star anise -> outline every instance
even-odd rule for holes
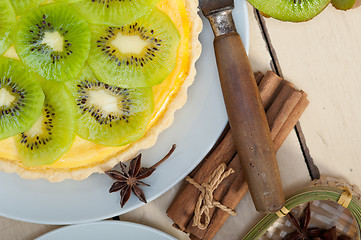
[[[310,222],[311,216],[310,204],[309,202],[300,217],[300,221],[297,221],[293,214],[290,212],[287,216],[289,220],[297,230],[291,233],[290,233],[283,238],[283,240],[352,240],[347,236],[342,235],[337,237],[336,230],[336,226],[329,229],[313,228],[308,228]]]
[[[148,184],[140,181],[150,176],[156,169],[160,164],[170,157],[170,156],[174,151],[177,145],[173,145],[171,149],[167,155],[161,160],[157,163],[151,167],[147,168],[141,167],[141,153],[130,162],[128,170],[126,169],[126,165],[120,161],[120,167],[121,171],[113,170],[104,172],[115,181],[109,190],[110,193],[120,191],[121,198],[120,203],[122,208],[130,197],[132,192],[137,196],[140,201],[147,203],[145,195],[143,191],[139,186],[151,186]]]

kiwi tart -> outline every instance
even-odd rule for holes
[[[70,178],[81,180],[96,172],[103,172],[110,169],[120,161],[126,161],[133,158],[140,150],[153,146],[159,134],[173,123],[175,111],[183,106],[187,97],[187,88],[193,83],[195,74],[195,62],[200,55],[201,49],[198,37],[202,27],[197,11],[198,0],[175,0],[107,1],[109,6],[105,6],[104,1],[52,0],[38,5],[38,1],[13,1],[29,6],[29,11],[20,17],[14,29],[15,15],[22,15],[15,5],[11,7],[10,0],[1,0],[0,4],[4,4],[8,7],[7,17],[2,19],[0,14],[0,46],[6,50],[0,62],[0,109],[15,108],[16,99],[21,99],[21,90],[13,87],[17,84],[15,75],[13,84],[3,87],[6,82],[6,62],[26,69],[27,74],[14,73],[23,79],[23,90],[35,93],[28,96],[29,105],[35,109],[31,114],[22,114],[29,109],[18,106],[18,118],[23,120],[23,128],[15,127],[0,139],[0,170],[17,173],[22,177],[31,179],[42,178],[55,182]],[[4,123],[13,126],[0,116],[0,130]],[[37,82],[30,87],[24,86],[30,81]],[[104,16],[113,22],[104,22]],[[126,14],[117,14],[125,9]],[[36,103],[30,104],[33,99],[37,99]],[[5,45],[3,39],[9,39]],[[14,40],[14,45],[8,48]]]

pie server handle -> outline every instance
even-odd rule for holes
[[[235,144],[253,201],[257,210],[261,212],[275,212],[280,210],[284,205],[285,201],[284,194],[272,140],[271,139],[269,127],[258,89],[249,60],[241,39],[238,33],[236,31],[220,35],[215,37],[214,44],[216,59],[224,99]]]

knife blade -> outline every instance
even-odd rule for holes
[[[231,128],[240,161],[245,174],[251,195],[257,211],[264,212],[275,212],[280,210],[284,206],[285,200],[280,175],[267,121],[251,66],[246,52],[241,39],[237,31],[233,20],[232,13],[234,6],[233,0],[200,0],[200,7],[204,16],[210,21],[215,36],[214,45],[217,65],[224,99]]]

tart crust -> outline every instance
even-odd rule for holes
[[[102,173],[113,168],[117,164],[121,161],[127,161],[133,158],[140,150],[152,147],[156,142],[159,134],[173,123],[176,110],[180,109],[185,103],[187,99],[187,89],[193,82],[196,74],[195,63],[199,57],[201,52],[201,45],[198,39],[199,34],[202,29],[202,22],[197,13],[198,11],[198,0],[184,0],[190,25],[189,72],[173,98],[166,108],[163,115],[147,131],[143,138],[130,144],[125,151],[121,151],[114,155],[110,156],[95,164],[89,166],[74,168],[30,168],[32,169],[25,168],[16,162],[1,158],[0,159],[0,170],[9,173],[15,172],[23,178],[32,179],[44,178],[52,182],[59,182],[68,179],[82,180],[85,179],[94,173]]]

